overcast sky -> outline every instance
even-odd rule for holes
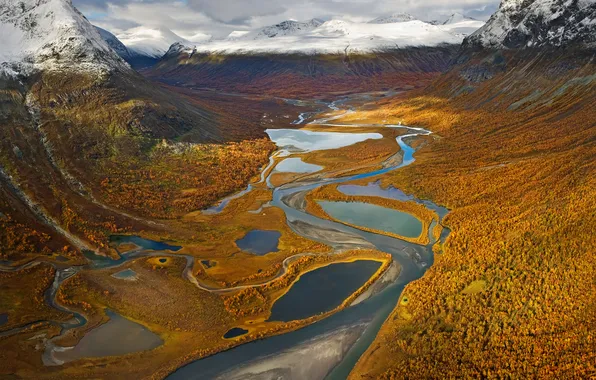
[[[379,16],[400,12],[407,12],[425,21],[445,18],[456,11],[485,21],[498,7],[499,0],[178,0],[174,1],[158,0],[72,0],[76,7],[93,23],[117,34],[138,26],[165,27],[190,40],[194,36],[211,35],[217,38],[223,37],[235,30],[247,30],[278,23],[287,19],[306,20],[316,17],[325,20],[336,18],[354,21],[367,21]]]

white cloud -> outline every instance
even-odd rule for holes
[[[247,30],[280,22],[287,19],[307,20],[315,17],[325,19],[338,18],[354,21],[366,21],[382,15],[399,12],[407,12],[423,20],[431,20],[445,18],[455,11],[485,19],[490,16],[490,11],[497,7],[499,0],[391,0],[178,0],[174,1],[160,0],[74,0],[74,4],[94,23],[117,34],[140,25],[154,27],[165,27],[186,38],[193,36],[211,35],[217,38],[225,36],[235,30]]]

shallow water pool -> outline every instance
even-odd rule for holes
[[[163,344],[162,338],[150,331],[145,327],[126,318],[110,310],[106,310],[106,314],[110,319],[110,321],[88,332],[75,347],[62,349],[55,351],[54,355],[57,360],[68,362],[87,357],[95,357],[116,356],[153,349]]]
[[[285,159],[278,164],[275,169],[278,172],[301,173],[311,173],[318,172],[324,168],[321,166],[304,162],[301,158],[294,157]]]
[[[265,131],[273,142],[279,147],[292,147],[304,151],[311,151],[342,148],[348,146],[370,139],[380,139],[384,137],[378,133],[352,133],[330,132],[318,132],[306,130],[280,129],[269,129]]]
[[[420,220],[408,213],[372,204],[357,202],[348,202],[320,201],[318,202],[325,212],[335,219],[354,225],[392,233],[402,236],[412,238],[418,237],[422,232],[422,224]]]
[[[265,254],[278,251],[278,244],[281,234],[279,231],[257,230],[253,230],[249,232],[242,238],[236,241],[236,244],[241,250],[258,255],[265,255]]]
[[[352,262],[332,264],[306,273],[291,287],[289,291],[274,303],[269,321],[289,321],[303,319],[332,310],[338,306],[347,298],[367,282],[368,280],[381,266],[380,262],[369,260],[360,260]]]

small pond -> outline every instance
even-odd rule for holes
[[[265,255],[265,254],[278,251],[278,244],[281,234],[279,231],[257,230],[253,230],[249,232],[242,238],[236,241],[238,248],[244,251],[258,255]]]
[[[225,339],[229,339],[244,335],[245,334],[249,331],[242,328],[235,327],[235,328],[230,329],[229,331],[225,333],[224,337]]]
[[[415,217],[407,213],[371,204],[359,202],[342,202],[320,201],[318,202],[325,212],[335,219],[354,225],[392,233],[405,237],[416,238],[422,233],[422,222]]]
[[[311,151],[342,148],[348,146],[370,139],[380,139],[384,136],[378,133],[352,133],[330,132],[318,132],[306,130],[280,129],[269,129],[265,131],[273,142],[280,148],[293,146],[297,149],[304,151]]]
[[[124,270],[116,273],[111,276],[117,279],[132,281],[138,279],[137,274],[134,270],[130,269],[126,269]]]
[[[161,338],[143,326],[129,320],[110,310],[106,310],[106,315],[110,317],[110,321],[88,332],[75,347],[57,350],[54,355],[57,360],[68,362],[87,357],[95,357],[116,356],[153,349],[163,344]]]
[[[7,323],[8,321],[8,314],[0,314],[0,326],[1,326]]]
[[[300,173],[311,173],[318,172],[324,168],[321,166],[304,162],[301,158],[294,157],[285,159],[278,164],[275,169],[277,172]]]
[[[369,260],[360,260],[353,262],[332,264],[306,273],[291,287],[289,291],[274,303],[269,320],[284,322],[303,319],[332,310],[338,306],[353,293],[366,283],[369,279],[381,266],[380,262]]]

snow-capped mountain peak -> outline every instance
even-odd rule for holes
[[[152,27],[140,26],[128,30],[124,33],[118,34],[118,38],[133,54],[155,58],[161,58],[169,48],[173,44],[177,42],[190,43],[190,42],[167,28],[161,26],[157,27]]]
[[[341,20],[330,20],[321,25],[315,32],[317,35],[338,37],[343,36],[349,36],[353,28],[353,24],[347,21]]]
[[[128,66],[120,58],[101,37],[98,32],[80,12],[74,8],[70,0],[21,0],[17,3],[13,0],[0,0],[0,63],[4,68],[23,73],[38,69],[55,70],[67,69],[72,70],[110,70],[116,67],[124,68]]]
[[[396,13],[386,16],[380,16],[368,22],[371,24],[382,24],[395,23],[406,22],[416,20],[416,18],[411,15],[407,13]]]
[[[596,0],[503,0],[498,11],[492,15],[486,25],[464,40],[464,47],[509,48],[538,47],[547,46],[556,47],[577,44],[588,45],[596,43]]]
[[[446,25],[458,23],[466,21],[479,21],[475,19],[456,12],[449,16],[449,18],[443,22],[443,25]]]

